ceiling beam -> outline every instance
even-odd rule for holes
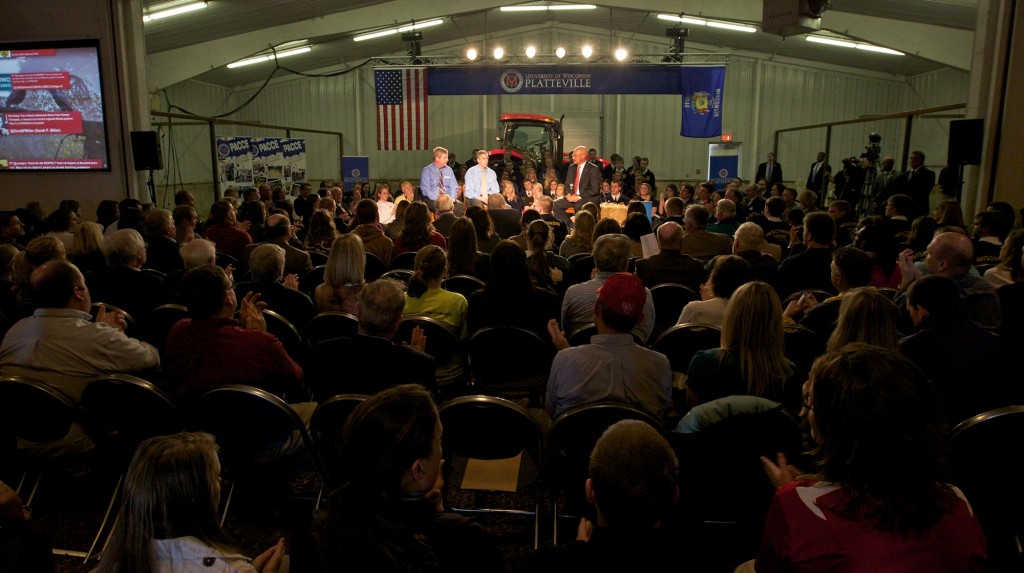
[[[219,38],[184,47],[149,54],[147,58],[147,85],[150,93],[268,49],[271,45],[306,38],[312,38],[387,27],[395,24],[394,16],[401,16],[401,23],[488,9],[494,4],[485,0],[446,0],[443,4],[418,0],[392,0],[367,7],[338,12],[307,20]]]
[[[858,40],[899,51],[964,71],[970,71],[971,66],[974,35],[973,31],[905,21],[899,21],[845,12],[829,11],[822,16],[822,28]]]

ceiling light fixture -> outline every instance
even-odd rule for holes
[[[883,47],[867,44],[860,44],[860,43],[856,45],[856,49],[881,53],[893,55],[897,55],[901,56],[906,55],[902,52]]]
[[[548,10],[554,11],[561,10],[587,10],[596,9],[596,5],[590,4],[557,4],[548,6]]]
[[[520,5],[516,6],[502,6],[499,10],[503,12],[514,12],[537,11],[544,11],[548,10],[548,6],[544,5]]]
[[[469,48],[466,53],[466,55],[467,59],[471,60],[471,61],[476,59],[478,55],[478,54],[477,50],[473,48]]]
[[[706,26],[717,28],[750,33],[757,32],[757,28],[749,26],[727,23],[722,22],[708,21]]]
[[[555,50],[555,54],[559,59],[564,58],[565,54],[566,56],[566,51],[564,47],[559,47]]]
[[[844,41],[821,36],[807,36],[806,39],[810,42],[849,48],[855,48],[857,43]]]
[[[500,60],[503,58],[504,54],[503,48],[499,47],[498,47],[493,50],[493,55],[495,60]]]
[[[250,65],[273,60],[275,59],[275,53],[270,53],[237,61],[229,64],[227,64],[227,68],[231,69],[243,66]],[[302,46],[302,47],[276,52],[277,59],[296,55],[306,53],[311,51],[312,46]]]
[[[614,51],[614,56],[617,61],[624,61],[628,55],[627,50],[623,48],[619,48]]]
[[[592,4],[565,4],[535,5],[524,5],[502,6],[498,9],[503,12],[549,11],[587,10],[597,9],[597,6]]]
[[[526,56],[531,59],[535,57],[537,51],[535,47],[531,45],[526,48],[525,53]]]
[[[593,48],[589,45],[584,45],[582,48],[581,52],[584,58],[585,58],[589,59],[593,54]]]
[[[690,24],[703,26],[709,24],[706,20],[668,14],[658,14],[657,18],[659,19]]]
[[[444,23],[444,19],[434,19],[421,22],[414,22],[410,24],[396,28],[391,28],[356,36],[352,39],[358,42],[387,36],[399,33],[403,33],[430,27]]]
[[[155,20],[161,19],[186,13],[205,8],[208,6],[208,2],[204,1],[200,2],[195,2],[178,6],[165,10],[157,11],[143,16],[143,23]]]
[[[849,48],[853,48],[861,50],[892,55],[906,55],[902,52],[887,48],[865,43],[861,43],[821,36],[807,35],[806,40],[810,42],[835,46]]]

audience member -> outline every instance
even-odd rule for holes
[[[228,200],[221,200],[214,203],[210,211],[209,225],[204,228],[203,233],[204,238],[213,242],[217,247],[218,252],[226,254],[241,262],[245,261],[243,254],[244,248],[253,243],[251,236],[244,230],[238,227],[237,214],[233,205]]]
[[[837,350],[856,342],[892,349],[897,348],[899,337],[899,310],[890,297],[869,286],[853,288],[842,295],[835,327],[827,343],[827,350]]]
[[[184,268],[184,264],[181,258],[179,250],[180,246],[175,239],[176,231],[171,211],[164,209],[152,209],[146,214],[144,222],[145,226],[146,258],[144,268],[157,270],[165,275]]]
[[[140,445],[125,476],[124,502],[96,573],[124,573],[134,571],[199,571],[216,567],[216,571],[245,573],[250,572],[275,573],[280,570],[285,554],[285,540],[281,537],[276,544],[254,559],[243,557],[230,545],[217,517],[221,491],[221,466],[218,459],[216,442],[210,433],[185,433],[150,438]]]
[[[107,237],[103,249],[106,264],[105,268],[97,269],[90,273],[88,280],[95,301],[114,305],[129,314],[137,321],[143,321],[152,309],[165,302],[163,279],[140,271],[147,261],[147,248],[142,236],[133,229],[125,229],[116,232]]]
[[[469,296],[467,319],[469,333],[474,333],[481,328],[509,326],[522,328],[533,331],[543,338],[547,338],[547,322],[559,316],[559,298],[551,291],[534,285],[531,280],[525,253],[511,241],[501,241],[492,253],[489,273],[484,288]]]
[[[406,212],[401,233],[394,241],[394,254],[406,252],[416,252],[428,245],[435,245],[444,250],[447,246],[446,241],[442,235],[434,229],[430,221],[430,213],[426,203],[418,201],[411,203]]]
[[[731,253],[731,241],[729,237],[720,233],[711,233],[706,230],[710,216],[708,212],[703,206],[693,205],[686,209],[684,219],[684,236],[682,240],[681,252],[703,261],[707,261],[716,256]]]
[[[79,225],[74,234],[74,255],[71,259],[83,274],[106,267],[106,262],[103,253],[104,242],[103,229],[98,223],[84,222]]]
[[[474,228],[476,235],[477,250],[482,253],[490,254],[501,239],[494,229],[494,224],[487,210],[478,205],[472,205],[466,209],[466,217],[473,222]]]
[[[683,284],[698,294],[707,274],[703,264],[696,259],[680,251],[683,238],[683,228],[675,221],[667,221],[659,226],[656,232],[659,246],[659,253],[636,261],[636,274],[648,288],[665,283]]]
[[[468,310],[468,302],[462,294],[448,291],[441,288],[441,284],[448,275],[447,259],[443,249],[435,245],[428,245],[417,252],[414,264],[414,272],[408,283],[405,307],[402,316],[424,316],[440,321],[449,327],[459,340],[466,340],[468,336],[468,328],[466,318]],[[448,364],[439,364],[436,374],[438,385],[448,385],[461,381],[464,375],[463,354],[457,351]]]
[[[314,252],[327,255],[334,241],[339,235],[332,217],[325,210],[321,209],[312,214],[303,244],[303,249],[309,252]],[[278,216],[286,217],[283,214]]]
[[[715,258],[709,264],[711,269],[707,279],[699,288],[700,300],[692,301],[684,306],[677,323],[695,323],[711,325],[721,328],[724,318],[729,299],[738,288],[751,280],[751,269],[749,264],[741,257],[734,255],[723,255]]]
[[[784,318],[794,320],[816,332],[822,340],[828,340],[832,334],[839,316],[841,302],[845,294],[853,289],[869,286],[873,262],[868,254],[854,247],[841,247],[834,252],[831,267],[831,275],[832,283],[838,292],[836,296],[829,297],[819,302],[811,291],[804,293],[799,299],[791,301],[784,312]]]
[[[482,280],[486,278],[490,264],[490,256],[478,251],[476,230],[472,220],[466,217],[457,219],[450,229],[450,236],[448,242],[448,259],[449,271],[452,276],[459,275],[468,275]]]
[[[632,334],[644,317],[650,301],[650,293],[637,276],[617,271],[601,278],[592,307],[592,318],[598,333],[591,338],[590,344],[570,348],[565,336],[554,320],[548,322],[552,341],[558,350],[549,375],[545,405],[547,413],[553,418],[577,405],[599,401],[609,400],[631,404],[660,419],[668,413],[672,389],[672,375],[668,360],[664,355],[636,344]],[[616,244],[616,251],[624,248]],[[602,249],[600,243],[594,250]]]
[[[1024,281],[1024,267],[1021,262],[1024,251],[1024,230],[1018,229],[1009,233],[1001,248],[1000,253],[999,263],[985,272],[984,278],[997,288],[1018,282]]]
[[[835,231],[835,222],[827,213],[816,212],[806,215],[803,236],[804,251],[787,257],[780,265],[780,270],[778,294],[783,299],[800,290],[821,290],[829,292],[835,292],[830,275],[831,254]]]
[[[815,448],[817,472],[810,480],[794,481],[794,471],[781,453],[777,465],[762,457],[770,477],[779,490],[772,503],[755,566],[757,573],[817,570],[826,563],[829,570],[900,571],[986,571],[986,540],[961,492],[946,483],[948,447],[945,442],[948,431],[929,380],[897,351],[855,343],[840,350],[831,352],[816,360],[804,389],[804,403]]]
[[[572,231],[561,244],[559,248],[559,255],[567,259],[578,254],[590,254],[593,248],[594,234],[596,222],[595,217],[587,211],[582,211],[575,215],[573,229]]]
[[[717,233],[727,235],[730,239],[734,238],[735,232],[741,223],[737,216],[737,206],[734,201],[727,199],[721,199],[716,203],[715,212],[715,223],[708,225],[707,231],[711,233]]]
[[[519,233],[521,228],[521,209],[506,203],[505,198],[499,195],[490,195],[487,200],[488,206],[488,213],[493,222],[495,231],[501,239],[507,239]],[[507,189],[511,189],[511,194],[515,194],[514,188],[510,181],[504,181],[503,186]],[[517,196],[514,200],[518,200]]]
[[[303,329],[315,313],[313,302],[309,296],[299,290],[299,277],[293,274],[284,275],[286,256],[283,248],[278,245],[270,243],[257,244],[251,254],[249,262],[252,281],[239,283],[235,286],[236,298],[240,299],[249,291],[258,294],[261,302],[265,304],[266,308],[281,315],[298,329]]]
[[[293,228],[287,216],[280,214],[274,214],[267,218],[264,226],[265,242],[248,245],[244,248],[242,264],[251,267],[249,259],[256,248],[263,244],[270,244],[279,246],[285,251],[284,275],[295,275],[299,277],[305,277],[312,269],[312,263],[308,253],[292,244],[293,236]],[[319,211],[314,211],[307,220],[307,228],[312,226],[313,216]]]
[[[324,282],[316,287],[313,298],[316,312],[338,311],[358,316],[358,302],[361,290],[364,286],[365,264],[366,257],[363,244],[358,234],[348,233],[337,238],[332,245],[324,272]]]
[[[866,253],[871,257],[873,264],[873,270],[870,285],[879,288],[898,288],[901,278],[901,272],[897,264],[898,255],[896,239],[883,221],[873,222],[869,217],[866,222],[857,232],[853,243],[855,247]]]

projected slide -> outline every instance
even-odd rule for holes
[[[109,170],[108,153],[97,41],[20,44],[0,44],[0,171],[34,170],[51,171],[80,170]]]

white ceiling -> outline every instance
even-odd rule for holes
[[[653,43],[667,54],[670,44],[664,30],[672,24],[656,18],[657,13],[665,12],[761,26],[762,0],[612,0],[596,2],[598,9],[584,11],[500,12],[495,3],[484,0],[394,0],[379,2],[360,0],[211,0],[207,9],[144,24],[150,89],[154,90],[190,78],[226,86],[242,86],[265,80],[273,68],[272,62],[226,70],[228,63],[290,41],[307,39],[315,48],[309,53],[281,60],[281,65],[304,74],[338,71],[361,64],[368,58],[403,54],[408,46],[396,36],[360,42],[351,40],[356,34],[442,16],[446,23],[423,30],[423,55],[461,55],[469,45],[481,48],[484,37],[489,45],[517,45],[516,39],[546,30],[592,33],[598,45]],[[831,0],[832,7],[822,16],[822,34],[864,41],[907,52],[905,57],[813,44],[798,36],[786,38],[762,32],[750,34],[690,25],[686,52],[721,52],[806,60],[900,75],[912,75],[947,67],[969,69],[978,0]],[[183,2],[143,0],[146,12]]]

